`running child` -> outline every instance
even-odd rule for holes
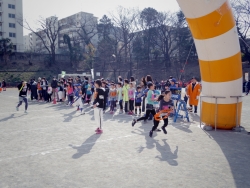
[[[19,102],[16,108],[17,111],[19,111],[19,108],[22,104],[22,102],[25,102],[25,109],[24,113],[26,113],[27,115],[28,103],[27,94],[30,89],[30,85],[28,84],[26,83],[28,82],[23,81],[22,83],[17,86],[17,87],[19,91]]]
[[[163,95],[159,96],[158,100],[160,103],[159,109],[158,112],[163,111],[164,114],[166,114],[162,118],[164,122],[164,125],[160,128],[163,130],[164,134],[167,134],[166,128],[168,125],[168,116],[170,113],[174,113],[174,104],[172,100],[171,99],[171,91],[165,91]],[[153,133],[157,128],[160,122],[155,119],[157,117],[154,117],[154,126],[153,126],[151,131],[149,132],[149,136],[152,137]],[[165,109],[166,112],[164,112]]]
[[[157,113],[156,112],[153,105],[154,105],[154,102],[158,99],[154,97],[154,87],[153,83],[149,82],[151,83],[148,83],[148,87],[149,89],[147,93],[147,99],[146,97],[147,102],[146,109],[146,115],[136,120],[135,118],[132,122],[132,126],[134,126],[137,122],[142,120],[146,121],[151,113],[153,116]]]

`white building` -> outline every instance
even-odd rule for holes
[[[24,50],[24,52],[30,51],[30,42],[29,35],[25,35],[23,38]]]
[[[33,33],[29,33],[31,34],[26,35],[23,37],[24,45],[24,52],[37,52],[36,49],[36,38],[37,36]]]
[[[58,17],[52,16],[48,18],[46,18],[45,24],[48,26],[46,27],[51,29],[51,31],[44,32],[44,30],[38,31],[39,36],[41,36],[41,38],[37,36],[37,35],[33,33],[33,38],[32,36],[33,42],[36,43],[31,45],[36,47],[34,51],[40,53],[48,53],[48,50],[46,48],[50,49],[50,44],[48,34],[51,38],[51,33],[52,35],[57,32],[58,28]],[[56,50],[56,54],[58,51],[58,36],[55,41]],[[45,46],[46,44],[46,47]]]
[[[23,15],[23,13],[22,0],[0,0],[0,38],[10,38],[14,46],[14,49],[18,52],[23,52],[24,48],[23,43],[23,27],[17,23],[16,18],[24,16]]]
[[[78,45],[83,48],[84,46],[83,38],[91,38],[91,43],[95,46],[93,47],[97,47],[98,39],[97,30],[98,18],[93,15],[94,14],[84,12],[80,12],[70,16],[59,20],[59,25],[62,27],[59,34],[59,41],[58,47],[60,52],[63,52],[64,49],[67,49],[67,44],[64,43],[63,38],[64,34],[67,34],[71,39],[71,44],[74,45]],[[84,32],[83,30],[84,28],[86,32],[88,36],[84,36]]]
[[[96,17],[92,14],[90,13],[80,12],[74,15],[58,20],[58,18],[54,16],[47,18],[46,21],[49,24],[52,20],[54,24],[55,22],[55,27],[51,27],[56,30],[60,27],[60,29],[57,40],[56,41],[56,53],[64,53],[65,50],[68,50],[68,46],[64,42],[63,38],[64,34],[66,34],[71,38],[71,42],[72,46],[77,45],[81,47],[82,49],[84,48],[84,44],[82,39],[80,35],[84,33],[83,32],[82,27],[84,27],[89,35],[88,37],[91,38],[91,42],[96,48],[97,46],[98,41],[97,28],[98,18]],[[44,44],[40,38],[38,37],[33,33],[32,33],[27,36],[24,36],[25,46],[25,51],[31,51],[39,53],[48,53],[48,52],[44,46]],[[38,31],[39,35],[43,37],[47,44],[48,45],[49,45],[48,38],[44,32],[42,31]],[[91,36],[95,33],[93,37]]]

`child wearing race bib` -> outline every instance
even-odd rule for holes
[[[159,109],[158,112],[161,111],[166,110],[170,110],[172,114],[173,111],[174,113],[174,105],[172,100],[171,99],[171,91],[165,91],[163,95],[159,96],[158,100],[160,103]],[[163,130],[164,134],[167,134],[166,128],[168,125],[168,115],[167,115],[163,118],[164,124],[161,128]],[[161,121],[158,121],[154,119],[154,126],[153,126],[151,131],[149,132],[149,136],[152,137],[153,133],[157,128],[160,122]]]
[[[117,91],[113,83],[112,82],[110,87],[109,94],[110,105],[111,103],[110,108],[110,113],[113,114],[114,112],[115,105],[117,98]]]

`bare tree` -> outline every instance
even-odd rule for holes
[[[84,13],[79,15],[79,19],[72,18],[69,22],[69,26],[70,24],[72,28],[72,32],[76,33],[78,41],[83,47],[84,48],[91,44],[92,45],[94,46],[96,41],[94,41],[94,37],[98,34],[97,29],[97,18],[92,15],[93,14]]]
[[[139,15],[137,10],[135,9],[130,8],[126,8],[119,6],[115,14],[113,13],[110,14],[112,20],[114,24],[113,31],[114,38],[116,42],[115,41],[116,49],[116,54],[114,54],[116,57],[114,63],[118,63],[118,61],[124,59],[125,66],[127,64],[129,59],[129,66],[130,74],[132,74],[132,49],[131,51],[132,41],[135,36],[135,31],[137,30],[136,23],[136,19]]]
[[[235,0],[231,2],[234,10],[234,14],[236,22],[237,29],[240,41],[241,51],[241,52],[243,55],[243,60],[247,60],[250,64],[250,0],[243,0],[245,1],[239,0]]]
[[[61,29],[61,27],[58,23],[58,21],[57,17],[51,17],[46,19],[42,18],[41,17],[38,21],[37,19],[38,24],[40,27],[36,29],[33,29],[27,21],[21,18],[20,18],[17,20],[19,24],[36,35],[37,37],[41,42],[41,43],[40,47],[44,47],[46,49],[50,56],[49,65],[51,66],[52,63],[55,63],[56,48],[58,45],[58,36]]]
[[[177,49],[176,34],[175,36],[176,28],[175,26],[176,20],[175,14],[174,14],[167,12],[162,12],[158,14],[157,19],[157,34],[158,36],[157,41],[155,41],[157,48],[160,49],[160,50],[164,57],[164,61],[165,67],[166,69],[171,66],[172,62],[171,57],[173,57],[177,55],[176,51]]]
[[[151,57],[150,59],[151,54],[156,52],[155,45],[155,41],[157,41],[157,21],[158,15],[159,13],[154,9],[149,7],[144,9],[140,12],[140,15],[138,21],[138,25],[140,29],[142,34],[142,38],[144,43],[144,49],[146,53],[148,62],[149,64]]]

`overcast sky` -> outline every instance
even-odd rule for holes
[[[56,16],[60,19],[72,15],[81,11],[86,12],[92,13],[100,19],[104,14],[109,14],[109,12],[115,11],[118,6],[120,5],[127,8],[132,7],[137,7],[141,9],[148,7],[152,7],[159,11],[175,11],[180,10],[176,0],[23,0],[23,14],[25,19],[35,28],[36,28],[35,22],[40,16],[44,18],[52,16]],[[24,36],[30,32],[24,29]]]

